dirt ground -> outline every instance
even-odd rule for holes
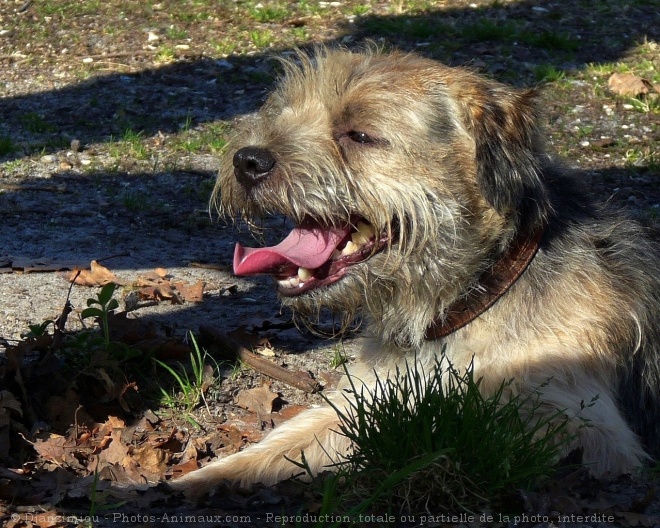
[[[467,65],[508,83],[540,87],[550,146],[579,170],[596,195],[622,204],[657,233],[660,211],[660,4],[656,1],[558,1],[324,2],[107,1],[103,2],[5,0],[0,3],[0,385],[0,518],[5,526],[303,526],[310,521],[274,517],[318,512],[318,491],[294,485],[243,493],[227,489],[196,507],[151,484],[217,456],[232,453],[320,398],[217,356],[216,378],[205,387],[205,403],[189,414],[152,404],[161,385],[173,395],[177,385],[150,360],[152,356],[175,365],[188,359],[188,333],[208,325],[273,353],[262,357],[292,372],[308,373],[328,389],[337,380],[336,359],[352,356],[358,335],[330,341],[296,329],[279,306],[270,280],[234,278],[230,268],[234,243],[256,244],[249,233],[217,219],[207,204],[232,120],[259,107],[277,72],[269,57],[315,41],[356,46],[368,40],[416,51],[454,65]],[[434,519],[392,522],[399,526],[660,526],[657,471],[597,484],[580,473],[565,475],[542,490],[518,496],[528,518],[456,519],[437,511]],[[102,353],[84,359],[72,342],[94,323],[80,315],[100,290],[99,282],[71,287],[67,272],[87,267],[98,260],[124,284],[115,295],[131,323],[114,321],[114,338],[147,359]],[[30,326],[59,318],[69,299],[72,309],[60,334],[68,346],[52,344],[58,332],[49,324],[47,341],[25,341]],[[638,93],[623,95],[607,87],[613,73],[630,74],[643,81]],[[285,229],[279,219],[269,219],[264,236],[276,240]],[[264,383],[271,385],[255,404],[239,399]],[[184,288],[204,282],[201,302]],[[375,518],[364,526],[387,524]]]

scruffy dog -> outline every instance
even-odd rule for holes
[[[358,364],[350,370],[354,381],[370,386],[376,372],[382,380],[415,359],[427,373],[443,350],[453,365],[464,369],[474,359],[474,374],[484,391],[495,391],[504,380],[514,379],[510,389],[524,396],[540,389],[544,412],[579,416],[571,426],[584,461],[595,475],[629,472],[660,449],[660,258],[634,221],[595,205],[576,188],[575,177],[558,167],[545,152],[538,126],[534,92],[512,89],[463,69],[447,67],[416,55],[370,50],[360,53],[320,48],[310,55],[299,53],[294,60],[283,61],[285,76],[261,110],[241,123],[219,175],[215,196],[223,214],[249,218],[272,213],[287,215],[297,226],[278,246],[255,249],[237,245],[233,267],[237,275],[270,274],[276,279],[283,304],[310,318],[326,307],[348,320],[360,315],[367,323],[367,334]],[[300,460],[301,451],[312,470],[318,473],[350,449],[347,439],[338,432],[338,416],[331,406],[309,409],[272,432],[264,441],[174,481],[172,486],[198,496],[225,480],[246,486],[256,482],[274,483],[300,472],[288,459]],[[597,395],[596,403],[579,411]]]

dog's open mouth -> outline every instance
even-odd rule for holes
[[[234,257],[234,271],[236,275],[270,274],[276,278],[280,294],[287,296],[296,296],[316,288],[334,283],[343,277],[349,267],[366,260],[384,248],[388,243],[389,238],[384,234],[377,234],[373,226],[360,218],[343,227],[323,227],[310,220],[292,230],[290,234],[276,246],[257,248],[245,248],[240,243],[236,245]]]

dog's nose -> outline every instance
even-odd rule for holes
[[[274,156],[268,149],[253,146],[239,149],[234,155],[233,161],[235,176],[238,181],[247,191],[269,176],[276,163]]]

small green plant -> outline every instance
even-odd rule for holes
[[[212,359],[207,352],[202,350],[197,343],[192,333],[190,333],[192,348],[190,359],[192,373],[192,377],[182,364],[178,362],[178,369],[171,366],[159,360],[154,358],[154,362],[169,373],[174,379],[177,392],[173,394],[168,393],[164,388],[160,387],[162,397],[161,402],[165,405],[170,408],[183,410],[186,414],[187,419],[191,420],[190,413],[202,402],[206,405],[204,394],[206,382],[205,377],[205,367],[208,359]]]
[[[234,38],[224,38],[223,39],[216,41],[212,43],[213,47],[217,53],[221,56],[226,56],[230,55],[235,51],[238,46]]]
[[[624,155],[624,160],[627,165],[633,167],[643,167],[645,166],[652,170],[657,170],[660,166],[660,156],[653,149],[646,147],[648,148],[633,148],[626,151]]]
[[[186,139],[181,142],[181,148],[187,152],[194,153],[202,151],[205,146],[203,139],[197,135],[189,135]]]
[[[356,16],[362,16],[369,12],[371,10],[371,6],[364,4],[360,4],[351,7],[351,13]]]
[[[113,296],[117,288],[116,284],[108,283],[101,289],[96,298],[88,298],[87,303],[87,308],[82,311],[81,319],[95,318],[101,329],[100,335],[96,329],[90,328],[70,334],[65,334],[60,350],[66,362],[80,372],[89,368],[95,369],[100,366],[112,370],[119,369],[120,365],[126,362],[136,360],[142,362],[149,357],[140,350],[120,341],[112,341],[110,332],[111,320],[114,310],[118,308],[118,301]],[[45,331],[50,321],[46,321],[40,325],[30,326],[30,332],[36,336],[41,331]]]
[[[29,331],[21,334],[21,337],[25,339],[35,339],[43,336],[48,334],[48,327],[51,325],[55,326],[55,322],[49,319],[39,324],[32,325],[28,325]]]
[[[221,122],[217,123],[208,123],[202,124],[194,129],[192,127],[192,121],[189,117],[182,126],[182,132],[173,143],[179,149],[192,153],[208,150],[212,152],[222,152],[227,144],[227,125]]]
[[[330,362],[331,368],[336,369],[341,366],[348,362],[348,358],[342,349],[341,344],[338,345],[333,348],[333,356]]]
[[[114,293],[117,286],[113,283],[107,283],[100,291],[96,298],[91,298],[87,300],[87,306],[89,307],[82,311],[81,316],[82,320],[92,317],[97,318],[102,329],[105,348],[109,348],[110,340],[108,317],[119,305],[117,300],[113,298]]]
[[[130,128],[127,128],[124,133],[122,139],[128,147],[129,153],[135,158],[141,160],[147,159],[149,155],[149,151],[143,141],[144,139],[144,135],[143,131],[136,132]]]
[[[165,45],[160,47],[154,59],[155,62],[160,64],[172,62],[175,58],[175,54],[174,49],[170,46]]]
[[[285,6],[273,5],[268,5],[257,8],[256,6],[249,9],[250,17],[256,21],[262,23],[272,23],[284,21],[289,15],[289,11]]]
[[[253,30],[248,33],[250,40],[254,46],[260,49],[268,47],[273,43],[274,37],[272,31],[266,29],[261,30]]]
[[[308,38],[308,33],[306,28],[304,27],[294,27],[290,29],[292,36],[297,40],[304,40]]]
[[[640,98],[630,97],[626,98],[628,104],[632,106],[634,110],[644,113],[660,113],[660,96],[655,95],[648,96],[644,98]]]
[[[558,69],[554,65],[548,64],[542,64],[535,67],[533,71],[535,79],[539,82],[554,82],[563,79],[566,73]]]
[[[166,32],[167,37],[174,40],[182,40],[188,38],[189,36],[188,32],[185,30],[177,27],[173,25],[171,25]]]
[[[11,153],[15,150],[15,146],[13,142],[10,137],[6,136],[0,136],[0,157]]]
[[[299,0],[298,5],[298,9],[303,15],[310,16],[315,16],[322,15],[328,11],[328,5],[320,2],[307,0]]]
[[[615,63],[587,63],[586,71],[592,75],[603,76],[608,76],[614,73],[627,73],[631,71],[631,69],[627,64],[619,62]]]
[[[573,438],[568,431],[569,418],[561,411],[542,415],[541,386],[538,393],[527,396],[515,395],[505,381],[493,395],[486,397],[480,391],[480,380],[474,380],[472,366],[461,373],[444,359],[436,362],[434,373],[425,373],[409,366],[393,379],[378,380],[374,389],[358,388],[351,379],[352,397],[347,395],[347,408],[333,404],[341,419],[340,432],[350,440],[355,450],[343,461],[338,461],[338,480],[325,489],[335,495],[323,499],[329,503],[355,504],[346,515],[355,516],[371,509],[404,509],[410,511],[472,511],[503,498],[509,489],[528,488],[552,475],[565,444]]]
[[[125,208],[131,211],[140,211],[145,209],[149,204],[149,197],[146,193],[138,191],[126,191],[121,194],[120,198],[121,202]]]
[[[28,132],[35,133],[42,133],[53,132],[57,129],[50,123],[48,123],[44,117],[34,112],[30,112],[21,116],[20,120],[23,126]]]
[[[594,130],[594,126],[590,125],[583,125],[581,126],[576,126],[575,128],[575,132],[578,139],[582,139],[589,136],[593,131]]]

